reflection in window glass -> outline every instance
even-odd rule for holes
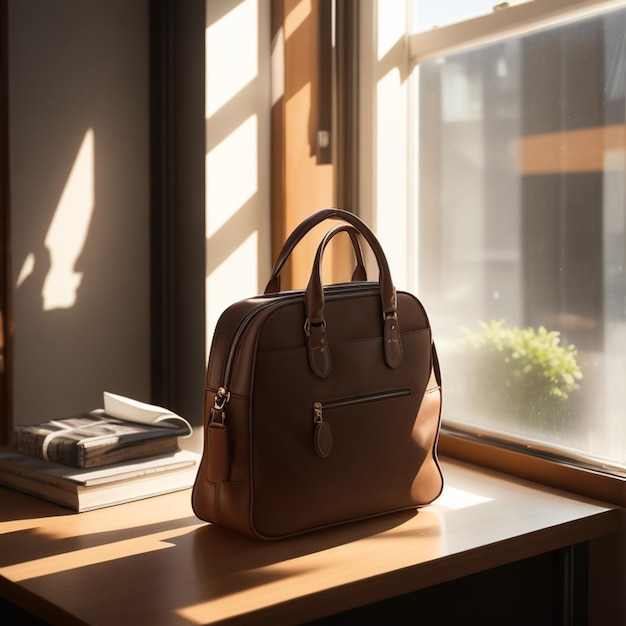
[[[626,168],[625,151],[626,11],[620,11],[424,62],[419,68],[420,118],[420,290],[431,316],[445,376],[444,420],[560,445],[626,464],[626,257]]]

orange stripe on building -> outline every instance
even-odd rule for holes
[[[626,144],[626,125],[610,125],[610,126],[582,129],[528,136],[521,138],[519,146],[520,175],[565,173],[602,172],[613,167],[614,160],[607,161],[606,156],[607,151],[625,150]]]

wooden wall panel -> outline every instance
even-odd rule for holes
[[[273,257],[275,258],[286,237],[304,218],[319,209],[337,205],[336,192],[336,157],[329,163],[317,163],[317,133],[318,129],[320,81],[327,81],[328,92],[333,95],[334,75],[320,72],[320,10],[325,0],[274,0],[272,22],[273,54],[278,55],[283,52],[281,61],[273,67],[283,67],[282,81],[274,79],[281,88],[280,93],[275,96],[272,109],[272,181]],[[322,234],[331,227],[333,223],[325,223],[316,228],[294,252],[291,265],[282,274],[282,288],[301,288],[308,282],[313,255]],[[351,252],[344,241],[329,248],[324,261],[324,281],[328,283],[348,279],[352,261]],[[331,130],[331,143],[334,134]]]

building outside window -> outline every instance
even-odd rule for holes
[[[431,317],[444,373],[444,424],[447,428],[569,459],[620,474],[626,471],[626,322],[626,123],[626,7],[594,5],[591,11],[571,13],[561,1],[538,0],[496,12],[515,11],[504,29],[501,15],[473,17],[460,28],[453,14],[434,16],[429,0],[413,2],[414,99],[410,108],[418,114],[414,129],[417,220],[412,245],[418,271],[415,283]],[[447,48],[439,52],[436,46],[424,53],[438,30]],[[476,15],[487,12],[487,7],[477,6]],[[473,3],[458,2],[464,12]],[[429,31],[439,18],[440,29]],[[444,3],[449,11],[455,2]]]

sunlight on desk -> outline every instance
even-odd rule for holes
[[[442,464],[446,485],[442,496],[432,505],[274,542],[255,540],[197,520],[192,511],[189,490],[80,514],[70,513],[55,505],[0,487],[0,595],[51,624],[102,626],[125,623],[141,626],[190,626],[226,623],[296,624],[327,616],[571,545],[617,531],[621,525],[619,509],[446,459]]]
[[[453,487],[445,486],[443,491],[436,503],[438,507],[442,507],[450,509],[457,510],[473,506],[487,502],[492,501],[493,499]]]
[[[115,559],[122,559],[174,547],[172,540],[192,530],[189,526],[143,536],[140,540],[135,537],[120,541],[113,541],[109,543],[59,553],[1,568],[1,574],[19,582],[32,578],[56,574],[84,567],[88,564],[92,566],[102,563],[107,563]],[[52,540],[61,541],[64,539],[58,536]]]

